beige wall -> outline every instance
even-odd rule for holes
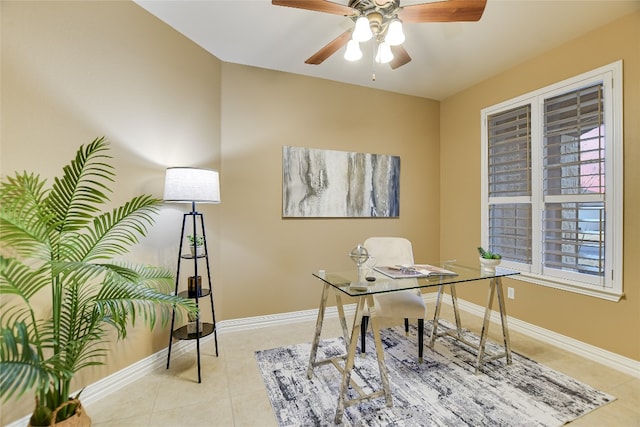
[[[588,34],[445,100],[441,105],[441,257],[455,257],[472,263],[476,255],[474,249],[480,241],[480,110],[484,108],[620,59],[624,60],[624,180],[625,184],[624,207],[624,299],[617,303],[511,280],[507,285],[515,288],[515,301],[509,301],[508,314],[519,319],[636,360],[640,359],[640,274],[637,264],[640,257],[638,212],[640,208],[640,174],[637,165],[640,158],[640,14],[636,13]],[[461,297],[482,305],[485,300],[484,289],[460,286]],[[462,254],[459,248],[467,248]],[[455,164],[455,168],[446,167]]]
[[[221,62],[131,2],[13,2],[2,0],[1,4],[1,91],[0,170],[3,176],[25,170],[38,172],[48,178],[59,175],[63,166],[70,161],[79,145],[104,134],[111,140],[117,178],[112,201],[119,204],[137,194],[149,193],[162,198],[164,170],[167,166],[184,165],[218,168],[220,164],[220,88]],[[166,347],[169,333],[158,328],[153,334],[138,326],[109,358],[108,366],[83,371],[74,387],[88,384]],[[151,235],[132,253],[131,260],[175,268],[181,211],[174,206],[162,209]],[[29,413],[33,407],[33,396],[27,396],[20,403],[10,402],[2,405],[0,425]],[[206,212],[212,216],[216,215],[215,206],[205,206]]]
[[[438,211],[439,185],[438,162],[439,118],[437,102],[284,73],[224,63],[223,67],[222,102],[222,184],[224,191],[221,213],[221,249],[220,289],[217,294],[218,308],[223,318],[243,317],[316,308],[321,288],[310,274],[321,269],[348,269],[354,267],[347,255],[350,249],[370,235],[403,235],[413,240],[417,259],[438,259]],[[400,217],[395,219],[282,219],[282,147],[286,145],[348,151],[389,154],[401,156],[401,174]]]

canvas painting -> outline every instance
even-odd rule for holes
[[[283,217],[399,217],[400,157],[396,156],[315,149],[301,147],[285,146],[283,150]]]

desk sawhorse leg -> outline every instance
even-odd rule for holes
[[[341,356],[317,361],[317,351],[320,339],[328,295],[331,285],[324,284],[320,306],[318,313],[314,337],[311,350],[307,376],[311,379],[314,367],[325,364],[330,363],[343,374],[334,423],[341,424],[344,413],[345,407],[379,397],[384,396],[388,407],[392,407],[392,399],[379,329],[377,320],[375,316],[370,317],[374,338],[379,371],[382,384],[382,389],[372,393],[366,394],[357,383],[351,380],[351,374],[354,364],[362,318],[366,305],[372,308],[374,303],[372,295],[362,296],[358,298],[351,334],[348,333],[342,300],[339,291],[334,290],[338,312],[344,336],[347,354]],[[347,393],[350,384],[357,392],[359,397],[347,401]],[[339,360],[344,361],[344,366],[340,365]]]
[[[448,331],[441,333],[437,332],[438,323],[443,294],[445,285],[440,285],[438,291],[429,346],[433,348],[435,340],[438,336],[449,335],[478,351],[475,369],[476,375],[481,368],[483,363],[504,357],[506,357],[507,364],[512,364],[511,348],[507,322],[506,307],[501,278],[497,277],[490,279],[489,293],[485,310],[479,346],[463,338],[456,293],[455,284],[450,284],[450,289],[456,325],[456,332]],[[491,355],[485,353],[485,347],[489,329],[491,312],[494,298],[497,293],[503,340],[505,352]]]

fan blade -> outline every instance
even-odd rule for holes
[[[335,53],[338,50],[348,43],[351,37],[352,29],[349,29],[332,41],[330,42],[309,58],[304,62],[308,64],[318,65]]]
[[[402,45],[397,46],[391,46],[391,50],[394,57],[390,63],[389,63],[391,68],[394,69],[398,68],[406,64],[411,61],[411,58],[407,52]]]
[[[425,3],[406,6],[398,13],[398,17],[404,22],[414,23],[427,22],[451,22],[466,21],[464,22],[478,21],[481,17],[484,11],[486,4],[486,0],[449,0],[432,3]]]
[[[272,0],[272,5],[280,6],[284,6],[309,10],[340,15],[349,16],[355,15],[355,10],[345,5],[323,0]]]

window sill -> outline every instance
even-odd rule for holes
[[[569,282],[554,280],[540,276],[525,272],[521,272],[521,275],[510,276],[511,279],[522,281],[553,288],[598,298],[614,302],[619,302],[624,297],[624,293],[613,289],[609,289],[592,287],[588,287]]]

